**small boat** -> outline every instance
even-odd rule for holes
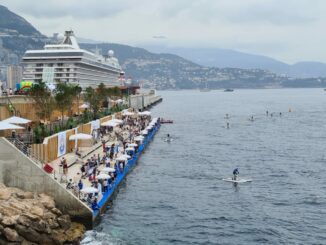
[[[235,90],[231,89],[225,89],[224,92],[233,92]]]
[[[173,120],[169,120],[161,119],[160,122],[161,124],[170,123],[172,124],[173,122]]]

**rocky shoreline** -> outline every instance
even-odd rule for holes
[[[85,228],[82,224],[71,222],[69,215],[62,214],[60,210],[55,207],[55,203],[52,197],[44,194],[39,194],[23,191],[17,188],[7,187],[3,184],[0,183],[0,245],[5,244],[75,244],[79,244],[85,232]]]

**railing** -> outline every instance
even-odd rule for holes
[[[6,139],[10,142],[27,157],[35,163],[45,172],[46,172],[43,168],[45,163],[35,155],[32,152],[30,145],[25,143],[21,141],[18,138],[14,137],[16,138],[11,137]],[[57,174],[55,170],[52,170],[54,171],[50,174],[47,174],[50,176],[55,180],[59,182],[57,177],[56,174]]]
[[[13,113],[13,115],[18,116],[20,116],[20,112],[17,110],[16,109],[10,99],[8,93],[6,97],[7,99],[7,106],[8,104],[7,108],[9,112],[9,113]]]
[[[18,149],[25,155],[29,158],[35,162],[42,168],[44,163],[37,157],[32,153],[30,145],[27,144],[21,141],[17,138],[16,137],[12,138],[7,138],[8,140],[9,141]]]

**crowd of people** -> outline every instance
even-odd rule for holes
[[[114,127],[101,127],[102,147],[101,146],[102,152],[100,153],[94,154],[86,159],[81,165],[77,175],[69,179],[67,186],[67,189],[71,189],[80,199],[88,204],[93,210],[97,210],[99,208],[98,203],[101,199],[104,193],[110,190],[114,186],[117,176],[124,173],[124,172],[129,160],[133,158],[138,151],[138,149],[145,139],[147,134],[149,134],[160,121],[158,118],[152,119],[149,113],[145,115],[141,115],[129,112],[120,119],[115,119],[118,125]],[[105,140],[105,135],[114,132],[115,137],[115,141],[108,144]],[[61,162],[63,170],[63,174],[68,177],[68,168],[64,157]],[[93,189],[89,189],[89,187],[95,188]],[[83,190],[89,190],[84,192]]]

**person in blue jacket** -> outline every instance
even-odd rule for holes
[[[239,175],[239,171],[238,168],[235,168],[233,171],[233,180],[237,180],[237,176]]]
[[[95,197],[91,205],[92,210],[98,210],[100,208],[97,202],[97,198]]]

